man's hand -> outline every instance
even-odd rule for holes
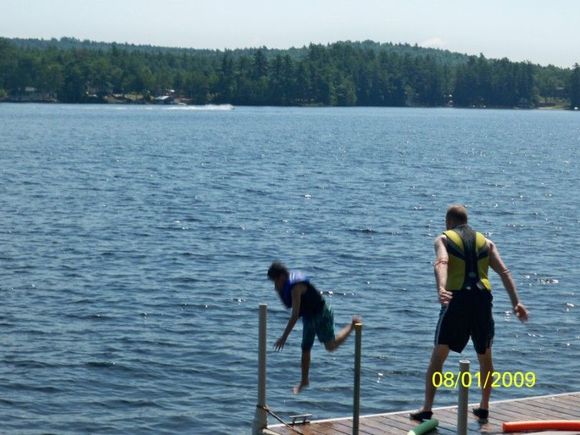
[[[524,322],[528,320],[528,311],[526,307],[522,304],[521,303],[517,303],[515,307],[514,305],[513,311],[521,322]]]
[[[443,305],[448,305],[451,300],[453,296],[453,293],[449,291],[442,287],[440,287],[438,291],[439,302]]]
[[[283,348],[285,344],[286,339],[282,337],[280,337],[276,342],[274,346],[274,347],[276,351],[281,351]]]

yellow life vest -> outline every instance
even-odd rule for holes
[[[451,291],[476,288],[491,290],[491,285],[488,278],[489,258],[489,251],[484,235],[471,229],[468,225],[460,225],[451,230],[444,231],[443,233],[447,238],[447,251],[449,256],[448,269],[448,275],[446,288]]]

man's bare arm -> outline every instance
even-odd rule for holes
[[[435,239],[434,246],[436,258],[433,264],[438,297],[441,304],[447,305],[453,296],[452,292],[448,291],[446,287],[448,272],[448,255],[445,243],[446,238],[442,234]]]
[[[509,270],[503,262],[499,254],[499,250],[492,241],[488,240],[489,250],[489,259],[490,267],[500,276],[503,285],[510,298],[514,312],[521,321],[526,321],[528,318],[528,310],[521,302],[513,279]]]

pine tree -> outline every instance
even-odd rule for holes
[[[570,98],[571,108],[575,109],[580,107],[580,66],[577,62],[573,68],[570,80]]]

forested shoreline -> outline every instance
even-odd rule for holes
[[[326,45],[312,44],[307,47],[284,50],[263,48],[232,50],[200,50],[79,41],[73,38],[46,40],[0,38],[0,101],[38,101],[72,103],[158,103],[296,106],[484,107],[505,108],[532,108],[543,107],[574,108],[580,106],[580,65],[569,68],[536,65],[529,62],[513,62],[507,59],[488,59],[482,55],[472,56],[404,44],[382,44],[370,41],[360,42],[339,42]]]

